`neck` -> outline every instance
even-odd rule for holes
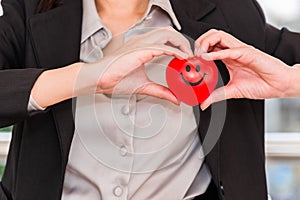
[[[108,15],[123,16],[134,15],[138,15],[142,16],[145,12],[147,8],[149,1],[150,0],[95,0],[98,13],[101,15]]]

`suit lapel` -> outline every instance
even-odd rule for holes
[[[206,0],[188,0],[184,1],[180,0],[171,0],[171,4],[182,27],[181,32],[185,34],[195,40],[201,35],[212,28],[225,30],[228,31],[228,28],[222,18],[215,20],[210,20],[212,15],[216,14],[218,10],[216,4],[210,1]]]
[[[35,50],[36,58],[39,67],[48,69],[55,68],[73,63],[79,61],[80,45],[81,34],[82,6],[80,0],[65,0],[63,5],[46,12],[39,14],[37,14],[29,18],[29,29],[31,37],[31,41]]]
[[[68,65],[79,61],[81,32],[82,10],[82,0],[65,0],[63,5],[60,6],[44,13],[33,15],[29,20],[29,31],[31,36],[31,40],[35,53],[37,62],[39,67],[50,69]],[[66,101],[51,107],[58,134],[62,155],[62,172],[63,174],[66,165],[69,151],[74,131],[74,123],[72,113],[72,100],[68,100]]]
[[[173,9],[176,14],[177,17],[179,18],[183,16],[187,16],[189,18],[193,20],[200,20],[211,12],[216,8],[216,6],[213,2],[206,0],[196,0],[198,1],[192,0],[184,0],[186,1],[178,0],[170,0]]]
[[[182,27],[181,32],[189,37],[193,45],[193,43],[198,37],[212,28],[225,31],[230,33],[230,30],[225,20],[222,16],[222,13],[216,5],[216,4],[211,1],[205,0],[188,0],[184,1],[180,0],[171,0],[172,5],[178,19]],[[219,177],[220,165],[219,161],[220,147],[220,142],[218,141],[212,150],[209,143],[207,147],[203,146],[206,157],[206,163],[209,167],[211,171],[213,179],[218,186],[219,184]],[[202,142],[204,139],[212,122],[211,117],[212,112],[209,108],[204,112],[200,111],[199,107],[197,105],[194,109],[194,113],[197,121],[199,125],[199,135]],[[227,70],[223,63],[219,62],[218,67],[222,74],[224,80],[228,79],[225,74]],[[215,132],[210,134],[216,134]]]

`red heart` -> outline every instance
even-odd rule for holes
[[[215,88],[218,81],[218,71],[217,67],[213,61],[208,61],[203,59],[199,57],[195,57],[184,60],[180,60],[175,57],[168,65],[166,72],[166,80],[169,88],[174,94],[178,100],[183,102],[186,104],[193,106],[197,105],[203,102],[210,94]]]

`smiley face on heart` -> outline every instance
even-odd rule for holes
[[[173,92],[178,99],[186,104],[193,106],[197,105],[203,102],[210,94],[215,88],[217,84],[218,80],[218,71],[217,67],[213,61],[208,61],[203,59],[199,57],[195,57],[184,60],[180,60],[175,57],[168,65],[166,72],[166,78],[169,89]]]

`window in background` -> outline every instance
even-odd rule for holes
[[[10,133],[12,129],[12,127],[7,127],[3,128],[0,128],[0,179],[1,179],[4,169],[5,166],[6,156],[8,150],[9,142],[11,138],[11,134]],[[1,0],[0,1],[0,18],[3,14],[3,8],[2,10]]]
[[[3,11],[1,3],[1,0],[0,1],[0,16],[4,15],[3,14]]]
[[[266,100],[266,133],[267,172],[268,186],[269,192],[273,200],[300,200],[300,99],[272,99],[270,100]],[[266,16],[267,22],[279,28],[286,27],[290,30],[300,32],[300,14],[299,10],[300,6],[300,0],[258,0],[264,11]]]
[[[266,101],[266,132],[300,132],[300,99],[273,99]],[[299,10],[300,6],[300,0],[288,0],[284,1],[280,0],[258,0],[264,11],[266,16],[267,22],[279,28],[286,27],[290,30],[300,32],[300,14]]]
[[[7,155],[11,138],[11,135],[12,127],[7,127],[5,128],[0,128],[0,180],[1,180],[2,175],[4,171],[6,160]]]

